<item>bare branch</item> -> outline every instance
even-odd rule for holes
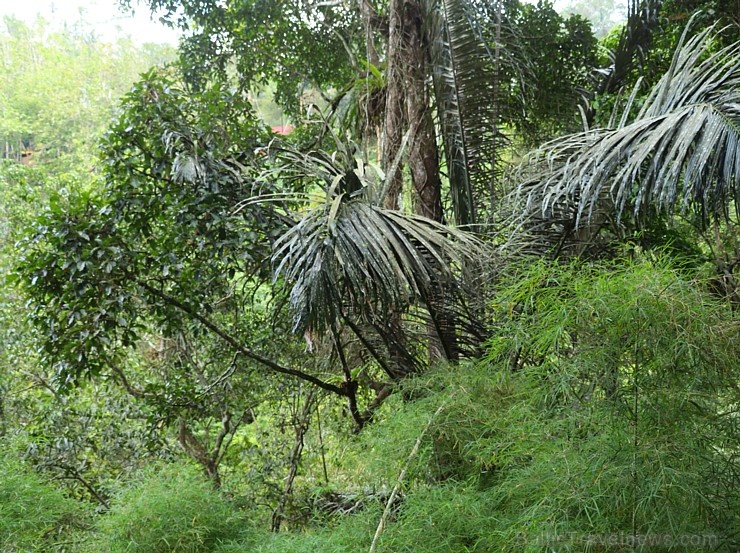
[[[248,349],[241,344],[231,335],[212,321],[181,301],[141,280],[136,281],[144,289],[191,316],[220,337],[236,351],[248,358],[258,362],[274,372],[292,376],[311,383],[325,390],[341,396],[346,396],[345,391],[339,387],[321,380],[313,376],[298,370],[284,367],[273,361],[259,354]]]

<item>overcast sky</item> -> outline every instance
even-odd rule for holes
[[[156,22],[151,21],[149,10],[142,5],[138,5],[134,15],[119,12],[117,0],[0,0],[0,16],[12,15],[28,23],[33,23],[39,15],[53,27],[61,27],[65,23],[70,26],[83,22],[85,30],[92,30],[102,41],[115,41],[117,37],[128,36],[137,43],[149,42],[177,44],[177,33]]]
[[[65,23],[70,26],[83,22],[85,30],[94,30],[96,35],[104,41],[113,41],[120,36],[128,36],[138,43],[148,42],[177,44],[177,32],[167,28],[156,21],[152,21],[149,11],[146,7],[135,1],[131,2],[136,6],[135,15],[120,13],[117,0],[0,0],[0,16],[13,15],[28,23],[33,23],[39,15],[48,22],[52,28],[62,27]],[[568,4],[569,0],[555,0],[555,9],[561,9]],[[534,4],[537,0],[523,0]]]

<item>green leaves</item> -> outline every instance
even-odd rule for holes
[[[210,314],[215,303],[228,294],[234,282],[227,275],[266,270],[270,238],[282,224],[269,207],[253,206],[236,213],[232,210],[243,196],[255,191],[237,154],[247,163],[262,130],[242,98],[226,93],[216,85],[200,95],[190,95],[169,71],[152,70],[124,99],[122,114],[102,141],[105,181],[99,194],[77,191],[53,200],[22,247],[25,253],[19,267],[31,299],[34,320],[41,332],[45,363],[56,367],[60,386],[72,385],[83,377],[97,375],[136,346],[145,328],[155,327],[169,336],[193,325],[188,315],[163,298],[172,297],[195,312]]]
[[[66,496],[49,482],[44,480],[30,467],[20,462],[6,449],[0,465],[0,547],[7,549],[21,549],[27,551],[58,550],[58,542],[70,539],[73,528],[83,526],[86,522],[85,512],[81,505],[73,499]]]
[[[414,397],[362,434],[356,452],[364,476],[393,485],[412,445],[432,418],[404,484],[406,493],[397,518],[385,528],[379,551],[620,551],[646,536],[675,550],[696,550],[696,545],[670,547],[689,536],[720,550],[732,551],[738,521],[735,447],[740,429],[734,420],[738,370],[737,316],[706,293],[701,284],[656,261],[564,264],[530,262],[510,268],[500,286],[495,315],[499,322],[486,359],[450,370],[446,366],[403,384],[407,395]],[[616,372],[616,391],[607,395],[603,388]]]
[[[213,551],[225,541],[244,536],[245,517],[223,499],[208,481],[189,466],[176,464],[154,467],[139,475],[138,480],[120,496],[108,515],[100,521],[99,532],[93,544],[97,549],[114,552],[140,553],[161,552],[204,553]]]
[[[180,44],[180,62],[187,80],[196,90],[207,89],[210,83],[216,82],[245,91],[256,85],[265,85],[269,80],[277,84],[276,101],[291,114],[298,114],[302,91],[307,83],[319,90],[323,87],[339,88],[351,78],[351,64],[347,54],[354,55],[356,51],[345,49],[345,37],[355,30],[356,21],[354,12],[343,5],[294,1],[268,2],[260,0],[244,0],[222,4],[197,0],[147,0],[152,11],[162,12],[162,19],[187,31]]]
[[[122,350],[135,344],[140,328],[135,287],[129,276],[135,267],[110,222],[97,220],[94,215],[99,209],[98,199],[82,195],[74,199],[64,207],[60,205],[44,214],[29,237],[21,243],[23,253],[20,262],[20,273],[24,277],[26,291],[33,300],[30,304],[32,320],[44,337],[42,358],[48,365],[56,367],[58,384],[65,388],[81,377],[99,373],[109,360],[117,358]]]
[[[152,65],[175,57],[171,48],[152,45],[139,49],[129,41],[122,40],[115,44],[104,44],[96,38],[93,29],[85,29],[82,20],[75,31],[50,32],[41,19],[30,28],[17,19],[8,18],[0,37],[5,63],[0,69],[0,141],[7,157],[29,163],[46,165],[60,172],[69,171],[88,174],[95,162],[97,141],[113,113],[112,109],[116,99],[126,92],[141,71]]]

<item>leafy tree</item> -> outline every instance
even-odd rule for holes
[[[13,270],[21,254],[17,245],[32,222],[48,205],[51,198],[64,202],[66,197],[97,186],[93,165],[99,136],[114,110],[117,97],[129,86],[141,69],[172,56],[170,48],[153,45],[137,48],[126,40],[113,45],[99,43],[83,33],[48,33],[42,20],[30,27],[12,18],[6,18],[0,36],[0,48],[5,62],[0,69],[0,109],[4,110],[0,167],[0,278],[7,284],[0,295],[0,375],[0,431],[12,447],[24,452],[24,457],[73,497],[92,500],[103,506],[107,503],[110,480],[138,466],[143,457],[164,455],[169,450],[155,424],[147,424],[148,411],[131,404],[130,399],[103,381],[65,396],[39,360],[35,330],[26,317],[26,299],[15,285]]]
[[[538,144],[555,136],[582,128],[582,120],[577,109],[593,86],[593,69],[598,66],[596,42],[589,22],[581,16],[563,17],[556,12],[551,3],[541,1],[536,4],[523,4],[511,3],[504,15],[507,19],[507,30],[502,37],[502,47],[512,50],[509,55],[516,56],[525,61],[521,64],[503,63],[501,80],[502,94],[502,119],[506,124],[513,125],[522,136],[526,145]]]
[[[35,229],[25,261],[32,272],[30,287],[47,298],[37,303],[42,343],[42,362],[56,371],[51,386],[68,390],[88,376],[100,376],[118,382],[126,393],[142,400],[152,428],[160,424],[174,425],[176,439],[187,453],[200,462],[212,478],[218,481],[218,466],[226,446],[245,419],[245,411],[259,389],[249,378],[236,377],[229,382],[235,395],[223,395],[225,378],[238,369],[249,373],[252,369],[222,346],[203,339],[203,321],[220,331],[214,322],[238,316],[244,305],[222,299],[237,287],[249,298],[259,291],[251,287],[252,270],[266,271],[261,265],[269,251],[257,237],[262,228],[275,231],[269,224],[247,227],[229,211],[239,203],[243,184],[233,166],[220,165],[221,181],[204,181],[200,162],[188,157],[191,147],[213,146],[210,155],[218,155],[218,148],[228,149],[229,132],[245,133],[248,114],[232,97],[214,89],[210,96],[232,111],[232,127],[217,134],[217,128],[201,117],[198,128],[188,129],[183,122],[201,107],[167,102],[170,112],[160,113],[161,99],[182,93],[173,82],[154,73],[148,83],[138,86],[127,99],[141,108],[120,121],[120,133],[111,133],[108,171],[111,187],[105,196],[83,191],[68,196],[56,195]],[[269,343],[263,320],[255,307],[250,324],[241,324],[238,332],[249,333],[252,343]],[[150,142],[132,140],[134,124],[169,129],[167,145],[156,139]],[[164,150],[181,149],[182,157],[168,168],[177,174],[166,172],[155,156],[164,157]],[[126,183],[134,183],[134,189],[120,191],[113,184],[125,172]],[[69,255],[65,261],[51,259],[54,246]],[[222,302],[213,319],[206,318],[211,302]],[[192,136],[175,134],[174,129],[205,133],[191,142]],[[149,301],[152,318],[143,317],[142,306]],[[187,282],[178,298],[168,291]],[[135,281],[132,276],[145,266],[154,272],[141,272]],[[265,360],[280,371],[282,365]],[[65,299],[58,295],[65,289],[69,294]],[[211,158],[211,170],[219,162]]]
[[[137,48],[129,41],[122,40],[115,44],[98,43],[91,35],[74,35],[70,31],[48,34],[41,19],[31,28],[11,17],[6,17],[0,39],[0,47],[5,61],[0,70],[0,95],[3,99],[0,138],[2,157],[36,163],[42,162],[53,163],[63,170],[85,167],[87,173],[93,164],[98,139],[113,113],[115,99],[124,93],[143,68],[172,59],[173,53],[170,48],[153,45]]]
[[[687,24],[692,20],[692,28],[697,32],[713,26],[719,29],[727,27],[726,32],[719,35],[716,38],[722,46],[728,46],[740,36],[740,14],[737,9],[737,5],[728,0],[711,0],[707,1],[691,0],[663,0],[661,7],[661,13],[663,17],[662,28],[658,47],[654,53],[658,55],[662,54],[662,49],[672,49],[680,42],[682,31]],[[671,62],[669,58],[665,63]]]

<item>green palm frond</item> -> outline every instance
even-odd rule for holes
[[[455,280],[455,269],[474,256],[478,245],[474,239],[463,233],[419,216],[407,215],[370,204],[364,198],[347,193],[340,193],[329,197],[326,203],[311,210],[276,243],[273,258],[276,276],[282,276],[292,284],[291,303],[294,310],[296,330],[310,329],[319,330],[326,329],[349,312],[360,318],[378,319],[389,313],[399,313],[413,303],[424,302],[439,289]]]
[[[619,220],[629,209],[637,219],[656,211],[672,213],[678,208],[682,211],[694,208],[705,224],[710,216],[724,214],[734,199],[736,208],[740,205],[740,74],[740,42],[716,51],[714,29],[710,28],[681,43],[675,55],[670,69],[652,90],[637,117],[627,124],[626,114],[615,128],[600,129],[555,140],[527,157],[522,165],[517,195],[523,202],[529,215],[544,222],[560,217],[574,217],[573,228],[592,224],[594,219],[612,214]]]

